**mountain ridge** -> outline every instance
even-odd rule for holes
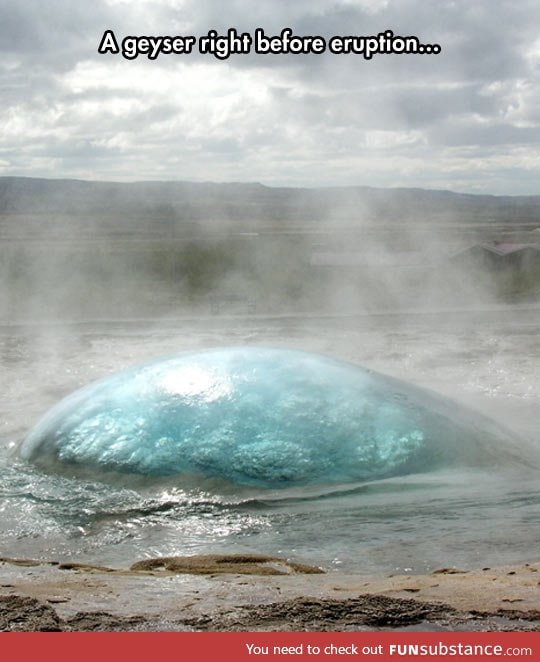
[[[332,218],[353,220],[360,216],[365,220],[371,221],[428,217],[449,219],[540,222],[540,196],[503,196],[454,192],[449,190],[413,188],[380,188],[368,186],[316,187],[312,188],[274,187],[255,182],[230,182],[152,181],[122,182],[75,179],[55,179],[9,176],[1,176],[0,181],[0,214],[31,214],[50,213],[85,215],[113,214],[142,217],[169,217],[178,220],[199,220],[224,218],[228,220],[269,220],[294,221],[303,220],[324,221]]]

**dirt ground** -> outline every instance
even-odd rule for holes
[[[540,562],[467,571],[454,568],[442,568],[427,575],[401,575],[382,577],[325,573],[316,567],[291,563],[273,556],[223,556],[171,557],[139,561],[126,568],[111,568],[76,563],[0,558],[0,631],[281,631],[347,631],[396,629],[442,631],[497,631],[540,630]]]

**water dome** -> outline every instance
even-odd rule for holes
[[[22,444],[21,456],[41,464],[159,476],[197,476],[222,479],[236,484],[275,488],[298,485],[347,483],[426,471],[451,464],[475,462],[484,457],[491,441],[483,419],[429,392],[352,364],[308,352],[254,347],[232,347],[184,353],[121,372],[87,386],[64,399],[40,420]]]

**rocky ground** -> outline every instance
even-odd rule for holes
[[[515,631],[540,630],[540,562],[467,571],[454,568],[442,568],[428,575],[405,575],[374,578],[366,576],[323,572],[318,568],[265,556],[222,556],[172,557],[139,561],[124,569],[73,563],[6,558],[0,559],[0,631],[215,631],[219,630],[274,631],[353,631],[364,630]]]

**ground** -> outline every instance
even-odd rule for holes
[[[204,556],[144,560],[124,569],[79,564],[4,558],[0,562],[0,631],[192,631],[242,630],[251,631],[348,631],[400,629],[454,631],[540,630],[540,562],[467,571],[454,568],[441,568],[427,575],[402,575],[379,577],[325,573],[312,566],[292,564],[272,557]]]

